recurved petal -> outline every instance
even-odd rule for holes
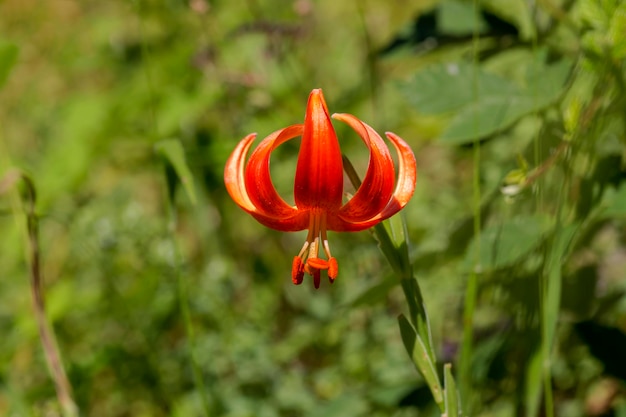
[[[368,125],[352,115],[346,114],[334,114],[333,118],[345,122],[357,132],[369,149],[370,153],[368,168],[362,183],[351,200],[339,210],[338,216],[350,222],[357,222],[367,220],[378,214],[387,204],[392,196],[395,177],[394,164],[387,146],[381,137]]]
[[[408,202],[413,194],[417,177],[417,172],[415,156],[408,144],[398,136],[391,132],[387,132],[386,136],[392,143],[398,153],[399,159],[398,180],[393,195],[385,207],[380,213],[365,221],[355,222],[344,219],[338,216],[328,216],[327,221],[328,230],[341,231],[359,231],[367,229],[388,218],[400,211]]]
[[[253,203],[251,202],[245,187],[244,174],[245,158],[256,136],[255,132],[248,135],[243,139],[239,143],[231,154],[226,163],[224,173],[224,178],[226,189],[233,200],[243,209],[248,212],[254,212],[256,209]]]
[[[257,134],[250,134],[241,141],[234,150],[226,163],[224,175],[225,185],[228,193],[237,204],[262,224],[273,229],[284,231],[296,231],[305,229],[308,225],[308,213],[298,213],[293,210],[285,211],[283,216],[277,216],[276,213],[267,213],[263,211],[261,207],[257,207],[251,200],[246,187],[244,170],[245,162],[245,158]],[[278,132],[273,136],[278,136]]]
[[[310,216],[308,212],[301,212],[292,217],[286,218],[274,218],[263,215],[259,212],[251,212],[251,215],[260,223],[267,227],[284,232],[291,232],[303,230],[307,228],[309,224],[309,218]]]
[[[301,212],[297,208],[288,204],[279,196],[272,182],[270,172],[270,154],[275,148],[286,141],[301,135],[303,130],[303,125],[292,125],[271,134],[261,141],[250,157],[245,169],[244,177],[245,189],[250,202],[254,207],[257,213],[265,218],[285,219],[294,218]]]
[[[297,165],[294,187],[294,196],[297,207],[301,209],[320,208],[332,211],[341,207],[343,191],[343,168],[340,149],[336,134],[331,122],[323,95],[321,90],[317,89],[312,91],[309,97],[305,116],[304,129]]]
[[[398,181],[394,192],[392,198],[381,213],[383,220],[389,218],[403,208],[409,201],[414,193],[417,176],[416,160],[413,152],[409,145],[401,138],[397,135],[391,132],[385,132],[386,136],[393,144],[398,154]]]

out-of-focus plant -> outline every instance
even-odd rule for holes
[[[618,360],[624,350],[625,184],[624,4],[617,0],[546,1],[454,0],[399,2],[362,1],[228,2],[203,0],[183,1],[33,2],[0,1],[0,179],[16,167],[37,184],[37,214],[47,318],[56,335],[76,401],[83,415],[225,416],[396,416],[442,414],[430,390],[434,385],[452,414],[456,402],[449,364],[453,365],[465,414],[499,416],[557,415],[567,417],[624,413],[623,368]],[[302,117],[302,98],[318,85],[334,106],[398,133],[414,150],[421,175],[412,200],[403,208],[404,228],[397,215],[374,227],[388,263],[381,258],[367,233],[328,235],[342,270],[333,287],[293,287],[281,259],[308,236],[278,233],[235,211],[223,184],[223,166],[238,140],[252,130],[267,133]],[[18,193],[0,199],[0,381],[0,415],[60,414],[61,408],[48,373],[32,307],[22,242],[26,232]],[[273,150],[270,171],[276,190],[289,202],[297,163],[295,139]],[[352,129],[336,124],[342,147],[360,174],[367,171],[369,153]],[[403,340],[414,354],[424,345],[428,358],[417,355],[417,367],[428,371],[421,376],[407,365]],[[156,163],[154,148],[165,157],[167,187],[163,186],[163,163]],[[430,315],[420,309],[422,297]]]

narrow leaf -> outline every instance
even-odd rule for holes
[[[452,365],[448,363],[444,365],[444,391],[445,411],[446,417],[457,417],[461,415],[460,401],[458,394],[456,383],[453,377],[451,369]]]
[[[433,362],[431,361],[430,356],[423,341],[409,322],[404,315],[399,315],[398,320],[402,339],[406,349],[417,369],[423,377],[430,389],[434,399],[443,411],[443,398],[441,385]]]
[[[542,379],[542,361],[543,355],[540,347],[538,347],[531,356],[526,366],[525,374],[524,401],[526,408],[525,417],[534,417],[538,415],[541,397]]]
[[[156,151],[162,155],[174,169],[188,196],[193,204],[195,205],[197,201],[195,191],[192,174],[187,164],[183,147],[179,140],[175,139],[169,139],[158,142],[155,146]]]
[[[410,315],[410,322],[423,342],[426,350],[432,363],[436,363],[435,353],[433,347],[430,325],[423,298],[420,288],[416,279],[414,277],[410,279],[405,279],[401,281],[402,287],[409,307]]]
[[[543,304],[543,340],[550,351],[554,342],[560,304],[562,280],[562,265],[571,242],[574,235],[578,229],[578,224],[573,224],[562,228],[558,228],[548,254],[546,265],[545,298]]]

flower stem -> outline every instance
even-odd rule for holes
[[[27,256],[29,264],[30,278],[30,285],[34,310],[40,337],[46,360],[50,373],[55,385],[57,396],[65,417],[74,417],[80,414],[73,398],[71,385],[67,377],[56,341],[55,335],[46,317],[44,296],[42,285],[39,238],[39,225],[38,218],[35,212],[36,200],[36,190],[33,182],[27,175],[21,175],[26,187],[26,194],[25,198],[28,240],[27,245]]]

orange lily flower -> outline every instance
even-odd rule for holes
[[[246,156],[255,138],[255,133],[249,134],[236,147],[226,163],[224,177],[227,191],[236,203],[263,225],[281,231],[297,231],[308,229],[308,236],[299,254],[294,257],[292,268],[292,280],[294,284],[302,284],[305,272],[313,277],[315,289],[320,287],[320,271],[325,270],[332,284],[339,273],[337,261],[331,254],[326,231],[348,232],[365,230],[392,216],[404,207],[413,195],[417,174],[415,157],[410,147],[398,136],[390,132],[385,133],[399,154],[397,183],[394,189],[395,167],[389,149],[381,137],[368,125],[350,114],[333,114],[333,118],[349,125],[361,138],[370,151],[369,163],[363,182],[351,199],[343,204],[343,170],[342,157],[336,134],[321,90],[316,88],[309,96],[304,123],[286,127],[271,134],[261,141],[245,164]],[[295,177],[294,195],[295,205],[288,204],[277,192],[271,181],[269,165],[271,152],[284,142],[302,136]],[[319,258],[320,248],[324,251],[327,259]]]

